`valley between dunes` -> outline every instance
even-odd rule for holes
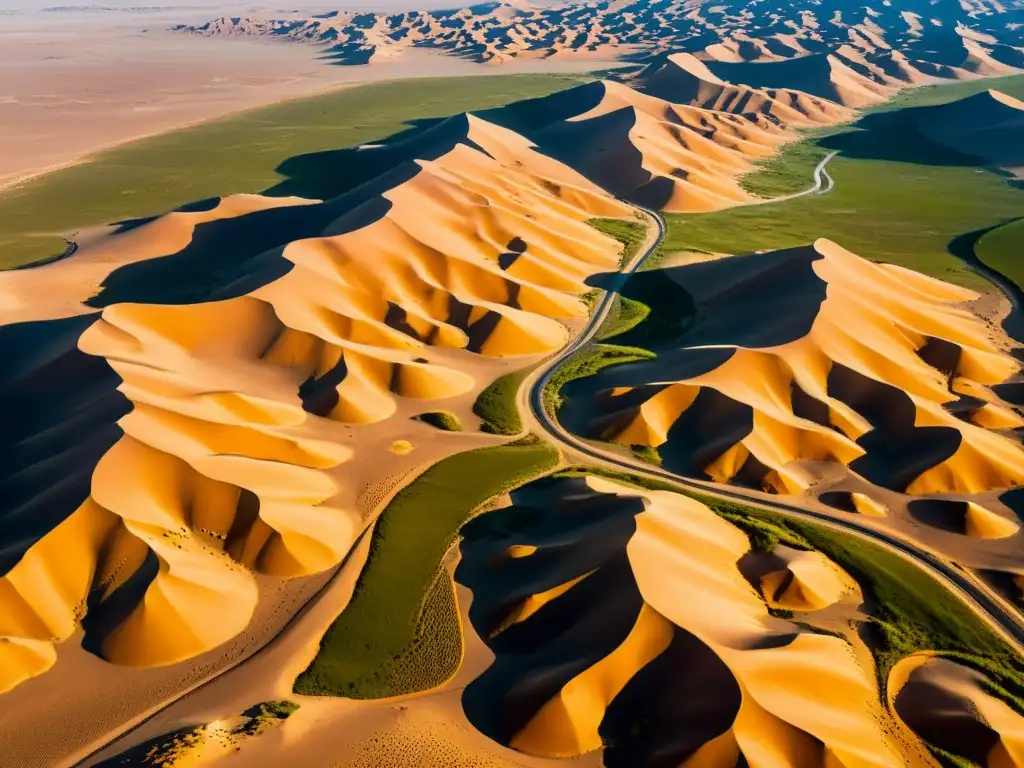
[[[379,144],[344,150],[350,169],[324,196],[239,194],[194,203],[159,216],[95,226],[66,259],[0,274],[0,344],[8,354],[0,385],[6,406],[0,526],[0,730],[4,765],[634,766],[848,768],[943,765],[947,755],[995,768],[1024,761],[1023,666],[1015,651],[970,607],[904,559],[835,532],[574,467],[512,417],[509,429],[489,409],[535,370],[587,327],[596,296],[659,243],[635,207],[698,214],[766,201],[740,181],[807,130],[839,125],[913,84],[1003,72],[990,58],[1007,46],[955,32],[963,62],[928,66],[859,31],[841,52],[745,58],[742,37],[657,58],[625,80],[597,80],[542,98],[424,123]],[[652,284],[644,317],[604,341],[633,350],[633,362],[592,370],[563,386],[557,416],[568,429],[623,455],[647,456],[674,473],[781,495],[841,520],[855,516],[976,573],[1011,605],[1024,583],[1020,369],[1014,341],[973,312],[978,294],[820,239],[796,249],[729,255],[637,274],[620,291]],[[444,552],[414,609],[414,646],[439,622],[450,632],[434,651],[445,656],[397,695],[313,695],[299,684],[331,648],[346,609],[370,598],[396,533],[390,515],[410,497],[427,547]],[[946,104],[929,140],[962,154],[983,143],[979,166],[1014,168],[1024,104],[995,90]],[[534,457],[497,482],[483,470],[443,483],[437,469],[478,448]],[[450,537],[427,542],[431,514],[455,519]],[[400,624],[386,600],[373,608],[382,625]],[[457,518],[462,489],[474,500]],[[403,655],[382,662],[397,676]]]

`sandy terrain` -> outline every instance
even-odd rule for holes
[[[253,107],[359,82],[427,76],[461,76],[494,74],[490,68],[428,52],[413,52],[406,59],[369,68],[337,67],[323,50],[253,39],[210,40],[167,32],[169,19],[186,11],[165,9],[146,12],[8,12],[0,15],[0,129],[4,137],[0,158],[0,189],[105,147]],[[612,60],[527,62],[509,68],[507,72],[578,71],[615,64]]]
[[[731,766],[742,756],[750,765],[859,766],[927,765],[920,746],[878,704],[871,668],[856,633],[845,632],[849,640],[812,632],[808,626],[843,626],[862,599],[855,581],[818,553],[781,550],[772,556],[752,552],[746,534],[696,501],[663,492],[643,492],[593,477],[567,480],[513,494],[520,518],[534,521],[502,535],[501,522],[490,530],[485,519],[468,531],[457,579],[474,590],[473,625],[496,655],[496,661],[468,687],[463,702],[473,724],[496,740],[529,754],[568,757],[602,747],[606,766],[648,765]],[[785,602],[804,625],[771,616],[773,567],[786,558],[800,585],[790,584]],[[551,605],[521,620],[518,607],[542,596]],[[514,554],[510,547],[534,548],[528,555]],[[545,509],[545,516],[530,516],[530,509]]]
[[[163,738],[175,765],[468,766],[634,765],[933,766],[921,739],[942,745],[950,718],[982,735],[978,762],[1002,768],[1021,756],[1021,716],[992,695],[982,674],[923,652],[898,663],[880,700],[869,642],[849,629],[864,620],[870,598],[854,577],[820,553],[786,546],[755,552],[744,530],[686,496],[637,491],[600,478],[561,480],[511,494],[470,524],[445,563],[455,579],[466,652],[454,679],[422,694],[377,701],[300,697],[291,688],[354,591],[378,515],[396,491],[444,456],[506,440],[480,431],[472,403],[487,384],[559,351],[587,320],[586,293],[618,265],[623,246],[586,221],[634,214],[618,197],[664,210],[697,212],[754,202],[737,179],[803,128],[836,123],[910,85],[1007,72],[1019,48],[1006,42],[1004,12],[982,1],[970,4],[976,24],[947,33],[934,62],[914,55],[962,11],[940,4],[933,20],[889,9],[853,19],[789,10],[761,31],[747,8],[660,6],[649,19],[628,3],[601,8],[601,27],[583,40],[556,26],[549,12],[503,5],[474,14],[339,17],[333,25],[223,22],[197,36],[118,31],[91,47],[79,45],[84,28],[53,41],[37,30],[14,29],[1,57],[20,170],[74,158],[98,145],[351,78],[484,70],[479,62],[527,61],[521,66],[594,66],[595,57],[673,44],[656,22],[684,18],[691,24],[679,54],[656,59],[627,82],[599,81],[495,112],[518,130],[466,113],[428,124],[381,145],[347,150],[343,192],[329,199],[237,195],[203,201],[149,220],[86,232],[71,258],[0,276],[0,401],[9,407],[0,441],[6,456],[0,528],[0,679],[4,757],[20,765],[69,763],[140,724],[90,764]],[[664,271],[695,298],[699,321],[655,360],[603,371],[577,417],[587,436],[658,449],[668,470],[766,489],[838,517],[857,516],[953,560],[1019,597],[1024,450],[1017,441],[1020,367],[1005,339],[968,309],[976,294],[890,265],[878,265],[821,240],[800,249],[689,262]],[[1018,123],[1019,102],[991,92],[954,106],[941,141],[969,143],[971,130]],[[346,33],[372,68],[333,67],[314,58],[325,50],[264,40]],[[287,698],[300,705],[286,720],[251,714],[253,705]],[[417,418],[440,409],[457,415],[466,431],[446,433]],[[372,51],[349,26],[375,33]],[[929,707],[937,691],[956,705]]]

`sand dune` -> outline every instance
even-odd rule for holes
[[[856,589],[854,581],[820,553],[797,550],[778,545],[770,557],[770,562],[765,564],[766,573],[761,574],[758,581],[761,593],[768,605],[773,608],[800,611],[819,610],[834,604]]]
[[[1008,768],[1024,763],[1024,718],[1005,703],[991,695],[986,686],[988,682],[983,674],[948,659],[926,654],[916,654],[900,661],[891,671],[888,682],[890,702],[897,716],[921,738],[955,756],[961,757],[986,768]]]
[[[669,52],[687,51],[706,61],[733,64],[767,64],[831,52],[848,44],[870,53],[893,50],[940,60],[943,65],[963,65],[958,71],[994,72],[998,67],[1012,65],[1019,45],[1012,7],[993,2],[961,3],[939,0],[919,14],[890,4],[855,11],[840,3],[750,5],[738,2],[696,3],[674,0],[653,5],[633,0],[603,4],[572,2],[497,2],[455,9],[382,14],[341,11],[323,14],[280,13],[276,16],[223,16],[203,24],[177,26],[178,31],[207,36],[252,36],[327,45],[333,60],[346,65],[364,65],[403,57],[411,48],[426,48],[459,58],[494,65],[535,58],[556,59],[621,58],[640,61]]]
[[[70,636],[84,619],[86,646],[115,664],[166,664],[194,656],[233,637],[251,620],[259,597],[254,572],[283,579],[315,573],[340,562],[366,523],[357,500],[366,485],[396,470],[396,453],[407,454],[431,428],[409,418],[441,400],[468,405],[510,357],[523,364],[565,344],[568,324],[585,317],[585,278],[616,266],[621,245],[584,223],[594,216],[627,215],[629,210],[569,169],[533,151],[525,139],[476,118],[465,117],[446,127],[451,148],[430,160],[415,160],[398,184],[329,222],[321,236],[296,240],[282,250],[292,269],[244,295],[189,305],[113,304],[80,335],[80,350],[108,362],[133,410],[117,422],[124,434],[95,464],[88,500],[30,548],[0,581],[4,615],[4,689],[52,665],[55,645]],[[197,223],[186,213],[175,213],[102,241],[106,253],[164,254],[190,239]],[[65,311],[89,288],[70,282]],[[264,201],[245,197],[236,213]],[[76,268],[72,259],[51,269]]]
[[[551,96],[515,104],[503,109],[502,119],[527,126],[527,133],[542,149],[615,194],[645,206],[674,212],[715,210],[752,199],[739,186],[736,178],[753,169],[752,161],[772,155],[780,143],[794,136],[763,115],[734,114],[671,102],[644,94],[624,84],[604,80],[582,85]]]
[[[977,493],[1024,483],[1024,453],[1016,442],[987,427],[987,418],[974,418],[989,404],[1006,407],[990,388],[1018,372],[1019,364],[993,344],[984,325],[955,304],[973,298],[973,293],[893,266],[872,264],[822,239],[814,246],[678,268],[675,278],[697,294],[698,307],[707,306],[707,319],[686,335],[682,349],[662,351],[656,361],[607,370],[592,386],[605,388],[596,401],[601,416],[593,421],[588,432],[622,444],[657,446],[669,468],[726,482],[749,483],[783,493],[801,492],[817,474],[813,462],[839,463],[877,484],[910,494]],[[788,311],[778,314],[776,302],[784,302]]]
[[[1024,164],[1024,102],[996,90],[988,90],[954,102],[923,110],[918,120],[919,129],[927,138],[962,154],[978,157],[995,165],[1016,166]]]
[[[717,76],[731,82],[743,83],[754,88],[790,88],[837,103],[843,106],[856,109],[880,102],[892,95],[893,89],[858,73],[833,54],[816,54],[777,62],[731,63],[709,63],[709,70]]]
[[[850,766],[918,765],[918,757],[905,751],[878,726],[888,717],[879,707],[871,672],[862,668],[843,639],[809,632],[767,613],[770,605],[756,593],[736,565],[750,553],[746,535],[699,503],[672,493],[639,491],[600,478],[557,481],[519,493],[505,515],[522,521],[514,531],[483,519],[467,535],[457,577],[475,592],[470,618],[481,636],[507,612],[550,585],[576,579],[572,586],[525,620],[489,641],[496,660],[467,690],[462,700],[472,723],[493,738],[529,754],[565,758],[604,747],[604,765],[732,765],[742,759],[751,765]],[[857,589],[850,578],[815,552],[786,554],[800,587],[791,585],[783,602],[807,609],[832,602],[843,592]],[[524,558],[496,560],[490,553],[528,544],[537,548]]]
[[[682,53],[673,55],[649,66],[636,77],[636,87],[643,93],[680,104],[690,104],[707,109],[745,115],[763,115],[782,124],[797,127],[810,124],[829,124],[849,119],[852,113],[838,104],[803,92],[786,88],[771,88],[759,89],[728,83],[717,77],[704,63],[690,54]]]

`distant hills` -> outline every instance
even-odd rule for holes
[[[956,77],[964,73],[990,75],[1024,66],[1021,30],[1024,26],[1024,4],[982,0],[963,4],[949,0],[856,6],[837,0],[806,4],[619,0],[599,3],[560,3],[536,7],[524,1],[480,4],[451,10],[380,14],[339,10],[315,15],[246,16],[223,17],[198,25],[178,25],[178,31],[210,36],[259,36],[327,45],[338,64],[368,64],[400,57],[411,48],[425,48],[477,62],[495,64],[526,58],[586,58],[642,60],[671,52],[688,52],[708,61],[728,63],[775,62],[817,54],[832,54],[845,60],[831,65],[867,68],[877,75],[920,72],[923,76]],[[877,59],[865,65],[861,58],[868,53]]]

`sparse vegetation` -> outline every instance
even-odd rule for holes
[[[463,78],[432,78],[365,84],[252,110],[96,153],[88,163],[59,170],[0,193],[0,270],[28,263],[64,252],[66,245],[60,234],[91,226],[158,214],[197,200],[240,192],[259,192],[294,177],[285,164],[299,156],[321,153],[310,169],[336,181],[345,175],[330,173],[332,159],[340,149],[378,140],[403,130],[411,121],[442,117],[468,110],[478,110],[551,93],[593,79],[589,74],[526,74]],[[280,194],[303,194],[293,184]],[[317,189],[309,189],[307,197],[323,197]]]
[[[418,415],[419,420],[442,431],[457,432],[462,430],[462,426],[460,421],[456,415],[447,411],[438,411],[425,413]]]
[[[479,394],[473,405],[473,413],[482,419],[481,431],[492,434],[507,435],[518,435],[523,428],[516,400],[519,387],[531,369],[523,369],[499,377]]]
[[[634,273],[629,277],[621,292],[624,299],[641,304],[649,310],[640,321],[618,333],[616,342],[621,345],[655,349],[660,345],[673,342],[683,334],[695,318],[695,305],[692,295],[663,271],[657,270]]]
[[[534,439],[515,445],[493,447],[459,454],[438,463],[399,492],[383,512],[373,533],[369,557],[357,583],[351,601],[321,639],[319,653],[295,683],[296,694],[379,698],[428,689],[446,681],[457,668],[463,651],[451,579],[441,563],[463,523],[487,501],[555,468],[560,456],[555,449]]]
[[[816,140],[846,128],[828,128],[805,132],[802,140],[792,142],[783,146],[779,153],[756,163],[756,170],[740,178],[740,186],[748,192],[764,198],[775,198],[800,192],[808,188],[812,183],[812,171],[826,155],[828,151],[817,145]]]
[[[650,313],[650,307],[638,301],[633,300],[617,294],[614,298],[608,315],[595,337],[599,341],[603,341],[630,331],[645,320]]]
[[[641,460],[656,466],[661,466],[662,462],[662,458],[655,447],[647,445],[636,444],[630,446],[630,450],[635,457]]]
[[[643,222],[636,220],[612,219],[592,219],[587,222],[596,229],[616,239],[624,245],[619,265],[621,269],[631,261],[642,244],[646,235],[646,227]]]
[[[560,394],[563,387],[573,380],[590,376],[609,366],[656,358],[654,353],[646,349],[605,344],[591,344],[570,357],[554,372],[544,390],[544,405],[549,413],[556,413],[564,400]]]

